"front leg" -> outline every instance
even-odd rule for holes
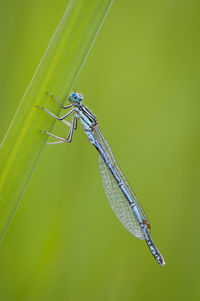
[[[65,106],[53,95],[51,93],[47,92],[47,94],[53,98],[55,100],[56,100],[57,103],[64,109],[66,109],[73,106],[75,104],[72,104]]]

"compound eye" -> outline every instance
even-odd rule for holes
[[[83,100],[83,96],[79,93],[73,93],[69,96],[69,100],[72,102],[77,103],[82,100]]]

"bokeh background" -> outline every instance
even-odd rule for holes
[[[98,154],[89,144],[80,126],[74,137],[73,143],[69,145],[46,146],[13,220],[0,247],[0,301],[15,300],[25,301],[46,300],[92,301],[105,300],[200,300],[200,259],[199,215],[200,207],[200,113],[199,89],[200,49],[200,2],[195,0],[187,1],[179,0],[149,1],[115,0],[74,87],[85,95],[85,103],[98,116],[100,128],[111,146],[118,162],[137,194],[151,223],[152,237],[166,260],[166,265],[163,269],[156,263],[144,242],[136,239],[124,229],[111,210],[104,194],[98,170]],[[2,139],[10,123],[12,118],[68,2],[64,0],[16,0],[6,1],[0,0],[0,138]],[[56,127],[53,132],[61,134],[67,130]]]

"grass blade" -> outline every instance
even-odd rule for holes
[[[68,94],[92,45],[109,8],[113,0],[71,0],[60,23],[57,28],[25,94],[16,113],[0,148],[0,237],[2,237],[15,211],[19,201],[22,196],[34,168],[38,160],[47,139],[45,135],[40,135],[40,129],[45,129],[51,131],[55,121],[42,111],[35,107],[35,105],[45,106],[55,114],[59,114],[59,109],[55,102],[50,99],[46,92],[48,91],[56,95],[63,103]]]

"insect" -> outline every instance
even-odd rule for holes
[[[98,126],[98,122],[96,118],[83,103],[83,98],[82,94],[75,92],[70,95],[69,98],[70,104],[66,106],[62,105],[58,99],[54,95],[48,94],[55,99],[60,106],[64,109],[70,109],[68,113],[61,117],[55,115],[42,106],[41,108],[54,118],[63,122],[71,128],[66,139],[57,136],[47,131],[42,131],[40,132],[45,133],[52,137],[56,138],[56,142],[50,142],[50,144],[67,143],[71,143],[74,131],[77,127],[77,121],[79,120],[85,133],[87,136],[89,141],[97,150],[99,154],[99,162],[100,172],[105,193],[112,209],[119,220],[129,232],[141,240],[145,240],[152,254],[158,263],[162,266],[164,266],[165,262],[161,254],[155,245],[150,235],[150,225],[146,216],[135,194],[131,188],[121,170],[118,166],[108,143],[102,134]],[[71,115],[73,115],[71,124],[64,119]]]

